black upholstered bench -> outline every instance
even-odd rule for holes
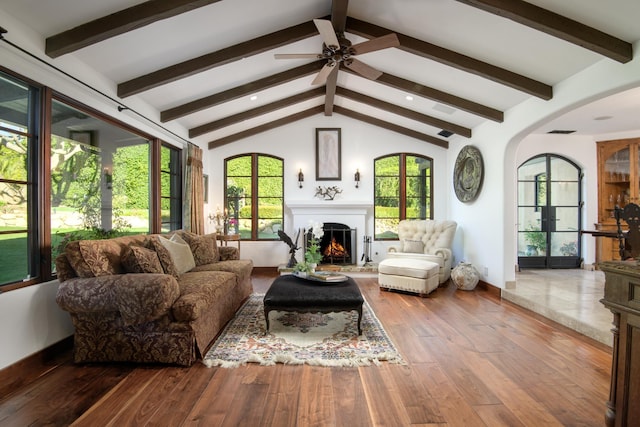
[[[347,281],[334,283],[316,282],[290,275],[283,275],[276,278],[265,295],[264,300],[264,313],[267,332],[269,328],[269,312],[275,310],[293,312],[303,312],[326,313],[357,310],[358,314],[358,335],[361,335],[362,308],[364,300],[356,282],[350,276]]]

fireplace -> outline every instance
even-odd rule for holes
[[[364,246],[356,244],[356,238],[363,239],[359,235],[367,230],[367,219],[372,209],[372,205],[365,201],[355,201],[335,200],[331,202],[314,200],[310,201],[288,201],[286,205],[286,212],[291,216],[286,218],[291,226],[290,235],[295,235],[299,229],[308,229],[310,222],[319,222],[323,224],[336,223],[348,225],[351,230],[351,237],[348,241],[350,245],[349,252],[350,258],[347,262],[355,266],[364,255],[363,250]],[[343,259],[333,259],[333,263],[344,263]],[[305,249],[305,240],[303,236],[300,246]],[[341,233],[336,239],[341,238]],[[326,260],[325,262],[331,262],[331,260]]]
[[[347,265],[356,264],[357,260],[356,249],[356,229],[351,228],[345,224],[330,222],[324,222],[323,227],[324,235],[319,241],[320,251],[322,257],[321,264],[330,264]],[[307,235],[307,243],[310,235]]]

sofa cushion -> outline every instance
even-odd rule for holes
[[[195,267],[195,261],[189,245],[177,234],[173,234],[170,239],[160,236],[154,236],[153,243],[159,258],[165,272],[172,275],[176,278]]]
[[[236,287],[236,276],[232,273],[220,271],[201,271],[197,272],[189,272],[180,277],[180,285],[181,295],[175,302],[172,307],[172,311],[174,316],[177,321],[191,322],[202,316],[204,312],[211,309],[219,304],[228,305],[233,298],[234,293],[232,288]]]
[[[91,269],[85,260],[80,250],[80,241],[71,241],[66,245],[65,249],[65,253],[69,263],[73,269],[76,273],[78,277],[85,278],[95,277]]]
[[[157,273],[164,274],[164,270],[157,254],[154,250],[135,245],[130,245],[125,251],[122,258],[122,262],[127,272],[132,273]]]
[[[195,261],[195,265],[198,266],[209,264],[219,261],[220,257],[217,245],[215,233],[209,234],[202,236],[186,231],[182,233],[183,239],[187,242],[191,249]]]
[[[85,260],[89,266],[95,277],[123,273],[120,262],[121,254],[121,250],[118,244],[111,238],[106,240],[84,240],[80,241],[80,250]]]
[[[424,243],[420,240],[415,240],[406,239],[402,240],[402,252],[413,253],[424,253],[424,249],[425,247]]]
[[[379,274],[410,277],[421,279],[427,279],[438,275],[439,269],[439,265],[436,263],[424,260],[404,258],[386,258],[379,263],[378,268]]]

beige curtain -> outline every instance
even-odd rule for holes
[[[203,173],[202,159],[203,151],[198,147],[192,144],[188,144],[187,163],[185,175],[185,180],[186,184],[185,189],[185,229],[197,234],[204,234],[204,196]]]

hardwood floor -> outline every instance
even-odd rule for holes
[[[114,364],[75,366],[68,351],[58,358],[58,363],[34,381],[0,399],[0,426],[50,425],[101,426],[147,425],[152,426],[379,426],[440,425],[463,426],[603,426],[611,365],[611,348],[479,289],[471,292],[458,291],[451,285],[438,289],[427,298],[392,292],[380,292],[375,278],[355,277],[361,290],[406,361],[406,366],[383,363],[379,366],[352,368],[332,368],[281,365],[262,367],[251,364],[236,369],[208,368],[199,363],[189,368]],[[265,292],[276,273],[262,269],[253,274],[255,292]]]

